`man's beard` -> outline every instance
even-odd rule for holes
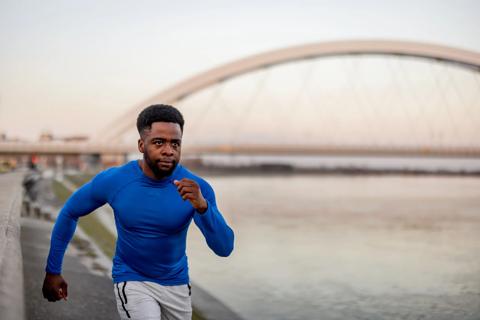
[[[149,167],[157,179],[161,179],[171,175],[172,173],[175,169],[178,163],[174,160],[172,162],[172,166],[170,169],[166,170],[162,170],[158,167],[157,163],[160,162],[159,160],[155,162],[151,160],[147,152],[145,150],[144,156],[144,160],[145,162]]]

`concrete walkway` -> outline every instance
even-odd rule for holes
[[[45,274],[44,267],[49,248],[51,230],[54,225],[49,222],[28,218],[22,218],[22,225],[21,234],[24,269],[25,295],[27,319],[103,319],[119,319],[114,298],[112,280],[107,277],[95,275],[81,262],[82,252],[76,251],[74,247],[70,244],[65,257],[63,267],[63,275],[69,286],[68,289],[69,297],[68,301],[49,302],[43,298],[41,290]]]

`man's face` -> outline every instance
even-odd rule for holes
[[[151,129],[144,132],[143,138],[138,140],[138,145],[139,151],[143,153],[145,162],[152,171],[157,179],[160,179],[170,175],[180,161],[181,153],[181,146],[182,132],[179,124],[168,122],[153,122],[151,128]]]

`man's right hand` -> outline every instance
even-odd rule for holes
[[[49,301],[53,302],[57,301],[61,299],[67,300],[68,294],[67,288],[68,286],[66,282],[61,275],[52,274],[46,273],[44,281],[42,290],[44,298]]]

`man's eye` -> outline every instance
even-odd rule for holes
[[[174,148],[177,148],[181,145],[179,143],[175,142],[173,142],[172,145]]]
[[[158,140],[153,143],[156,145],[162,145],[163,143],[163,141]]]

